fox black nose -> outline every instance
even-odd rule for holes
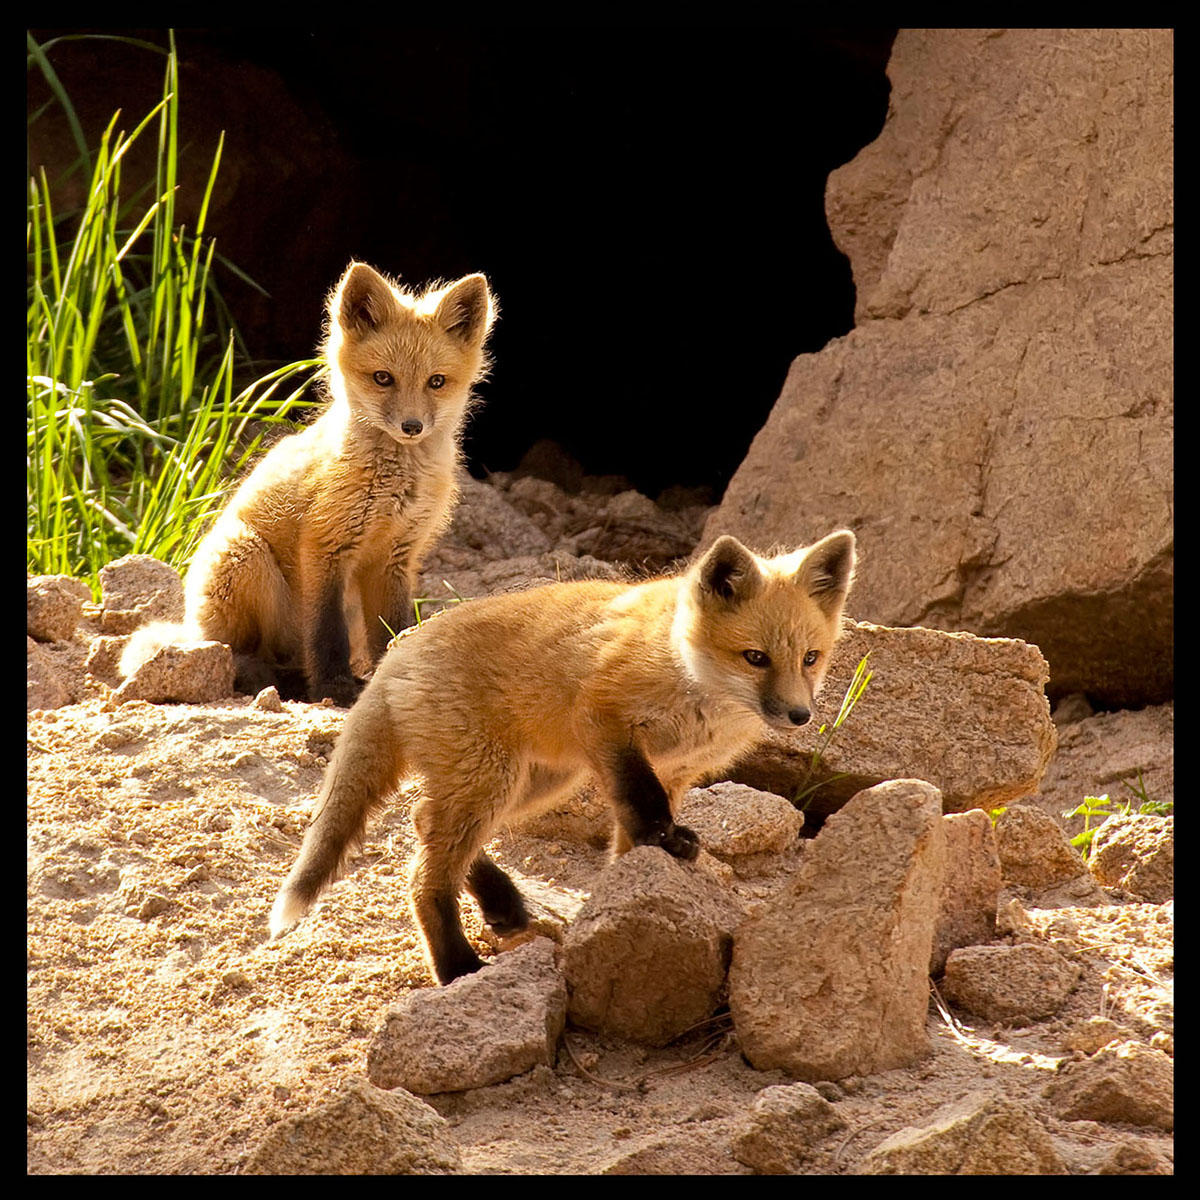
[[[792,724],[797,726],[801,726],[809,722],[810,718],[810,713],[808,709],[801,707],[796,707],[788,710],[788,717]]]
[[[415,436],[422,432],[423,424],[421,420],[414,418],[410,418],[402,421],[401,428],[404,433],[409,436]]]

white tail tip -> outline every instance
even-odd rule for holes
[[[289,891],[285,884],[277,897],[271,912],[269,926],[271,939],[275,940],[290,929],[305,915],[309,906]]]

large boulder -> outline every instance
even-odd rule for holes
[[[805,813],[820,816],[836,810],[855,792],[895,778],[923,778],[940,789],[946,810],[991,809],[1034,791],[1054,750],[1057,738],[1044,691],[1048,667],[1038,648],[1012,639],[986,639],[925,629],[892,629],[849,620],[831,661],[816,720],[792,734],[767,732],[763,742],[729,772],[730,778],[792,799],[804,792]],[[814,769],[813,752],[826,741],[818,726],[832,727],[857,665],[868,654],[872,676],[865,692],[824,748]]]
[[[827,207],[834,238],[852,259],[858,293],[858,328],[794,362],[780,398],[705,529],[705,544],[728,532],[757,544],[805,542],[828,529],[850,524],[858,535],[862,561],[851,605],[856,616],[888,625],[924,625],[1020,638],[1040,646],[1049,662],[1052,695],[1081,690],[1110,707],[1164,701],[1173,690],[1172,32],[1168,30],[901,30],[888,68],[893,87],[889,118],[879,139],[829,180]]]

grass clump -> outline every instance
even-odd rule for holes
[[[97,595],[97,573],[104,564],[127,553],[148,553],[179,569],[187,564],[224,493],[223,485],[259,448],[264,422],[277,422],[307,403],[302,394],[323,366],[318,358],[287,364],[234,392],[236,331],[226,315],[213,276],[215,241],[205,233],[209,205],[221,158],[223,138],[215,150],[193,231],[177,222],[179,85],[173,34],[166,57],[162,100],[126,134],[115,112],[94,149],[87,146],[74,110],[46,55],[51,46],[28,38],[28,64],[41,72],[66,117],[79,154],[69,172],[87,181],[82,207],[60,212],[44,167],[29,175],[27,199],[27,570],[40,574],[66,574],[87,579]],[[132,145],[156,136],[155,181],[129,199],[122,192],[122,165]]]
[[[846,772],[835,773],[824,779],[811,782],[819,769],[824,755],[838,732],[864,694],[874,673],[866,668],[870,655],[870,650],[859,662],[845,693],[837,716],[832,725],[822,724],[818,730],[819,741],[813,751],[804,782],[793,798],[793,805],[803,810],[807,808],[817,790],[847,776]]]

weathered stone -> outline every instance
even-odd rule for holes
[[[122,557],[101,568],[99,574],[102,596],[101,629],[104,634],[126,634],[143,625],[156,620],[179,622],[183,620],[185,605],[183,585],[178,573],[168,565],[148,555],[136,554]]]
[[[1117,1145],[1105,1158],[1095,1172],[1099,1175],[1170,1175],[1175,1174],[1172,1165],[1143,1142],[1129,1139]]]
[[[57,670],[51,655],[31,637],[27,637],[27,712],[43,709],[55,709],[71,702],[71,692]]]
[[[857,1174],[968,1175],[1038,1175],[1067,1174],[1067,1170],[1043,1124],[1024,1107],[1002,1097],[977,1092],[939,1108],[927,1125],[899,1130],[874,1148],[860,1163]]]
[[[66,575],[27,576],[27,634],[38,641],[50,642],[68,639],[74,633],[85,603],[91,600],[91,592],[86,583]]]
[[[729,772],[732,779],[790,798],[815,782],[828,781],[807,796],[805,814],[819,815],[834,811],[857,791],[894,778],[921,778],[940,788],[947,811],[996,807],[1034,790],[1055,747],[1055,733],[1044,692],[1046,664],[1037,648],[1013,640],[979,638],[924,629],[891,629],[850,621],[832,656],[816,720],[794,734],[767,732],[763,742]],[[812,753],[821,740],[818,725],[833,722],[857,666],[868,652],[872,678],[864,694],[825,749],[816,773],[811,771]]]
[[[563,942],[568,928],[574,922],[587,898],[586,894],[560,885],[551,884],[508,867],[507,872],[523,898],[529,920],[528,928],[512,936],[499,935],[486,923],[481,927],[481,938],[497,949],[507,949],[536,937],[545,937],[558,944]]]
[[[721,782],[705,788],[692,788],[683,796],[678,819],[697,834],[704,849],[723,859],[755,854],[781,852],[795,843],[804,822],[803,813],[780,796],[735,783]]]
[[[1109,706],[1162,702],[1173,693],[1173,381],[1172,34],[1170,30],[972,30],[901,31],[892,47],[890,116],[881,137],[830,179],[827,200],[833,235],[852,257],[858,293],[858,328],[816,354],[796,358],[778,402],[709,521],[702,545],[724,532],[762,544],[796,541],[849,522],[858,536],[862,563],[852,602],[855,616],[890,625],[925,625],[1016,637],[1038,645],[1050,663],[1052,695],[1082,691]],[[886,445],[884,459],[861,450]]]
[[[941,990],[944,997],[952,1003],[986,1020],[1024,1024],[1050,1016],[1061,1008],[1080,975],[1080,967],[1049,946],[1035,943],[1017,945],[973,946],[953,950],[947,958]]]
[[[299,1116],[286,1118],[271,1128],[251,1152],[240,1172],[245,1175],[378,1175],[455,1173],[461,1168],[461,1153],[446,1121],[426,1103],[401,1089],[385,1091],[356,1076],[346,1078],[334,1098]]]
[[[1040,890],[1064,883],[1086,874],[1087,868],[1082,856],[1070,843],[1058,822],[1039,808],[1023,804],[1009,807],[998,818],[995,828],[1003,880],[1008,883]]]
[[[940,975],[951,950],[990,941],[994,937],[997,902],[1000,886],[1000,864],[993,827],[987,814],[980,809],[958,814],[949,814],[943,818],[946,834],[946,870],[930,963],[930,975]]]
[[[123,681],[119,667],[121,656],[130,639],[128,635],[98,636],[90,641],[84,669],[95,680],[117,689]]]
[[[1135,801],[1134,788],[1143,789],[1152,801],[1173,802],[1174,715],[1172,703],[1133,710],[1099,713],[1068,723],[1057,723],[1058,745],[1035,794],[1022,802],[1036,805],[1054,817],[1071,837],[1084,829],[1084,816],[1064,816],[1076,809],[1086,796],[1109,795],[1114,804]]]
[[[1095,879],[1105,886],[1120,887],[1153,903],[1163,903],[1173,897],[1173,817],[1133,814],[1126,816],[1112,816],[1104,821],[1093,838],[1088,867]]]
[[[283,712],[282,702],[276,687],[272,685],[263,689],[255,695],[252,704],[258,710],[271,712]]]
[[[1043,1095],[1054,1103],[1057,1114],[1065,1120],[1087,1120],[1152,1126],[1168,1131],[1173,1130],[1173,1060],[1162,1052],[1135,1041],[1109,1043],[1087,1059],[1065,1064],[1058,1076],[1043,1088]]]
[[[832,1105],[807,1083],[766,1087],[758,1095],[749,1111],[735,1129],[729,1145],[733,1156],[760,1174],[796,1174],[812,1158],[815,1145],[830,1134],[846,1127],[847,1123]]]
[[[554,1064],[557,1041],[565,1022],[566,988],[555,964],[553,944],[540,937],[496,958],[476,973],[459,978],[448,986],[413,991],[388,1011],[368,1053],[368,1078],[382,1088],[402,1087],[420,1094],[465,1090],[501,1082],[541,1064]]]
[[[1089,1055],[1093,1054],[1111,1042],[1125,1040],[1130,1037],[1129,1031],[1112,1020],[1098,1016],[1092,1017],[1074,1022],[1065,1033],[1062,1040],[1062,1048],[1068,1052],[1078,1051]]]
[[[190,641],[161,647],[129,676],[116,692],[116,699],[120,704],[130,700],[143,700],[155,703],[202,703],[225,698],[233,694],[235,673],[231,648],[224,643],[212,641]]]
[[[759,1069],[781,1068],[807,1083],[908,1065],[927,1051],[928,966],[943,880],[946,843],[939,791],[921,780],[895,780],[861,792],[827,822],[785,887],[755,910],[736,931],[729,985],[729,1005],[743,1053]]]
[[[563,967],[570,993],[569,1014],[573,1022],[589,1029],[656,1045],[665,1044],[714,1012],[723,995],[733,933],[742,914],[738,903],[701,867],[676,860],[658,847],[642,846],[623,855],[604,870],[564,940]]]

